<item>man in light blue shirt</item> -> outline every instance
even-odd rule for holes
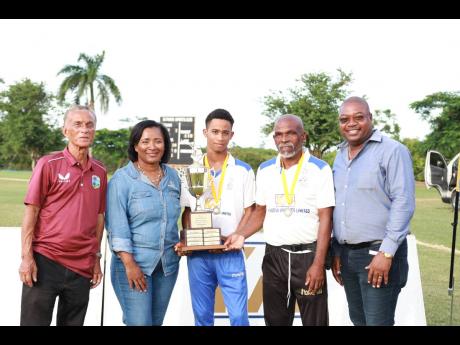
[[[336,205],[333,215],[333,247],[334,257],[332,271],[337,282],[344,286],[348,303],[350,318],[354,325],[393,325],[397,299],[407,280],[408,269],[406,237],[409,231],[409,224],[415,208],[415,187],[413,169],[410,153],[404,145],[385,136],[372,126],[372,115],[365,100],[358,97],[351,97],[343,102],[339,110],[339,127],[345,141],[341,144],[333,165],[333,173],[336,196]]]

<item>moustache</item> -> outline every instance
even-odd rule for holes
[[[294,144],[290,143],[286,143],[288,144],[281,144],[277,145],[278,150],[282,149],[283,148],[290,148],[294,149],[295,148]]]

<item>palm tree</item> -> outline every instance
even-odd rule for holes
[[[80,99],[86,92],[86,102],[89,107],[94,110],[95,99],[94,94],[95,83],[98,91],[97,97],[100,102],[101,112],[106,113],[108,109],[109,99],[111,93],[119,105],[122,101],[120,91],[112,78],[103,74],[98,74],[105,57],[105,50],[99,55],[98,53],[94,58],[83,53],[79,54],[78,62],[83,61],[85,65],[67,65],[59,71],[57,75],[63,74],[67,75],[60,85],[58,93],[58,99],[62,104],[68,91],[74,92],[74,100],[76,104],[80,104]]]

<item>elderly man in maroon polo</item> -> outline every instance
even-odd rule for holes
[[[98,161],[89,156],[89,149],[94,139],[96,123],[96,116],[90,108],[77,105],[70,108],[64,115],[63,135],[68,139],[68,146],[61,152],[44,156],[38,162],[33,172],[24,202],[26,206],[22,227],[21,239],[22,249],[21,254],[22,260],[19,270],[20,279],[23,283],[20,325],[50,325],[56,296],[60,296],[57,314],[57,325],[83,325],[89,300],[89,291],[101,283],[102,275],[99,261],[100,255],[100,244],[104,227],[104,215],[106,203],[107,176],[105,167]]]

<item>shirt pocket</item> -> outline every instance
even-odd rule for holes
[[[374,171],[369,171],[361,173],[357,179],[356,185],[358,189],[367,190],[375,190],[378,182],[378,173],[380,172]]]
[[[159,196],[151,191],[138,191],[132,193],[131,198],[130,212],[133,217],[144,213],[154,218],[160,217],[161,213],[161,208],[162,208],[161,204],[159,200]]]

